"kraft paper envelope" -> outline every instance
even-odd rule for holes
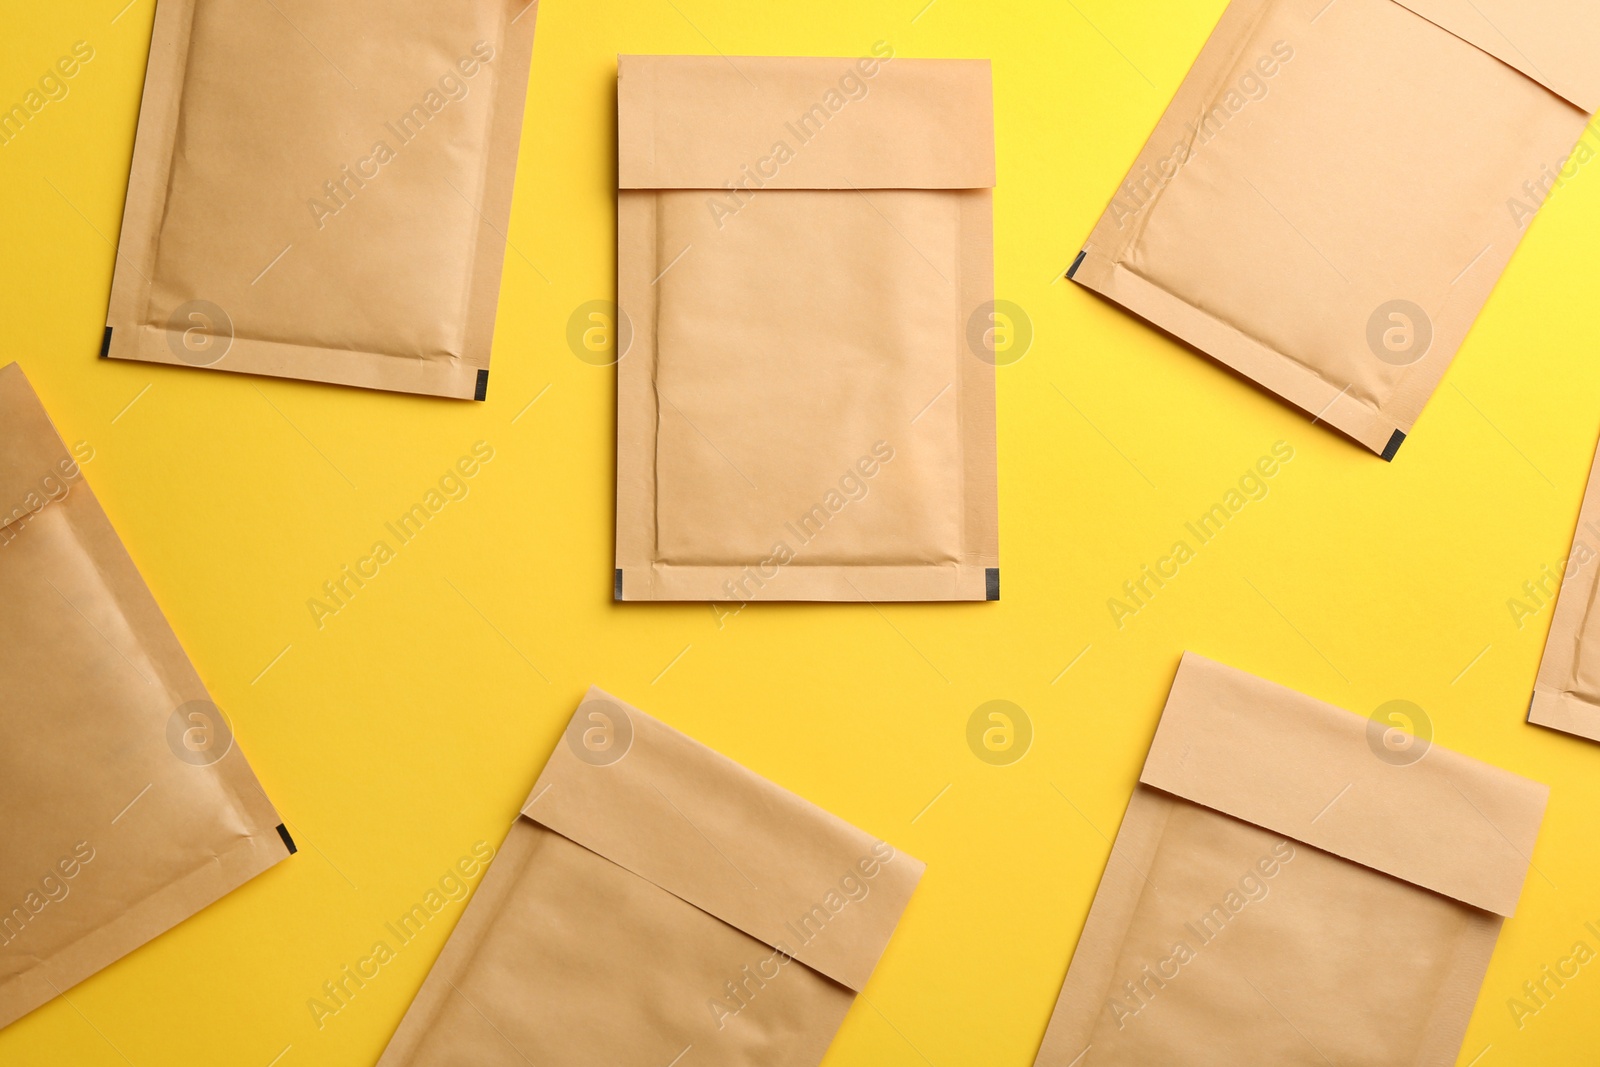
[[[999,597],[994,390],[999,331],[1017,327],[995,311],[993,285],[992,191],[995,175],[991,77],[988,62],[902,59],[882,42],[861,59],[624,56],[619,59],[619,373],[616,598],[620,600],[980,601]]]
[[[1548,798],[1546,787],[1406,735],[1386,733],[1371,721],[1195,655],[1185,654],[1036,1062],[1041,1067],[1228,1067],[1263,1063],[1278,1067],[1448,1067],[1455,1063],[1503,921],[1516,909]]]
[[[1234,0],[1067,275],[1391,460],[1432,395],[1513,254],[1538,207],[1600,149],[1600,132],[1585,129],[1600,100],[1600,4],[1576,0]]]
[[[1596,625],[1597,576],[1600,572],[1600,454],[1597,455],[1582,504],[1577,530],[1560,581],[1557,603],[1529,710],[1529,722],[1600,742],[1600,625]],[[1529,592],[1538,607],[1557,592],[1554,575],[1548,573]]]
[[[380,1062],[380,1067],[456,1064],[557,1067],[685,1062],[708,1067],[815,1067],[880,958],[924,869],[922,864],[597,689],[588,691],[504,844]]]
[[[0,603],[0,735],[0,1024],[7,1025],[122,957],[291,854],[293,843],[84,478],[77,460],[93,453],[84,446],[69,453],[16,363],[0,368]]]
[[[157,10],[102,356],[458,398],[484,400],[538,0],[270,0],[161,0]]]

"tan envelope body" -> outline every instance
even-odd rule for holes
[[[997,598],[998,547],[993,366],[970,350],[969,322],[993,296],[992,195],[994,168],[990,75],[987,62],[896,59],[805,59],[623,56],[619,61],[619,303],[632,329],[632,345],[619,364],[617,565],[621,600],[980,600]]]
[[[1238,671],[1186,653],[1036,1062],[1043,1067],[1181,1063],[1203,1067],[1241,1064],[1444,1067],[1455,1062],[1503,920],[1514,912],[1549,795],[1546,788],[1436,746],[1408,766],[1384,760],[1372,749],[1366,720]]]
[[[721,1067],[809,1067],[817,1063],[884,950],[924,866],[598,690],[591,690],[381,1061],[382,1067],[429,1064],[576,1065],[670,1061],[692,1045],[694,1062]],[[571,739],[594,707],[631,724],[631,746],[617,762],[597,766],[575,755]],[[842,888],[847,876],[866,893],[856,898]]]
[[[0,676],[6,693],[0,703],[0,822],[0,1026],[10,1023],[170,928],[290,854],[276,815],[236,744],[209,766],[184,761],[169,746],[169,720],[185,703],[208,700],[207,692],[19,367],[0,368],[0,603]]]
[[[1564,574],[1529,710],[1529,722],[1600,742],[1600,623],[1596,610],[1600,570],[1600,453],[1598,453],[1583,500],[1578,526]]]
[[[537,8],[526,0],[481,0],[315,3],[308,0],[163,0],[158,8],[108,321],[108,356],[190,366],[185,330],[223,328],[183,310],[193,301],[209,301],[231,320],[232,344],[212,368],[479,400],[486,383]]]
[[[1600,8],[1572,0],[1485,4],[1458,0],[1340,0],[1234,0],[1085,246],[1070,276],[1390,459],[1411,430],[1507,265],[1539,200],[1527,191],[1564,167],[1600,98]],[[1392,301],[1407,301],[1425,311],[1433,333],[1426,351],[1382,359],[1369,338],[1372,325]],[[1506,9],[1501,28],[1527,32],[1514,46],[1484,25],[1473,7]],[[1549,86],[1495,57],[1500,52],[1537,57]],[[1590,132],[1588,152],[1600,151],[1600,135]]]

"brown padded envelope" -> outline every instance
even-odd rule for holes
[[[1530,723],[1600,742],[1600,513],[1600,454],[1598,450],[1582,502],[1579,520],[1563,578],[1529,708]]]
[[[623,710],[632,726],[632,744],[617,762],[599,767],[578,758],[563,737],[452,937],[380,1062],[385,1067],[446,1063],[567,1065],[670,1061],[691,1046],[693,1062],[721,1067],[815,1067],[880,957],[925,867],[902,852],[880,864],[865,896],[846,905],[805,945],[790,926],[882,843],[606,693],[591,688],[578,714],[600,702]],[[745,967],[772,960],[776,952],[790,957],[735,1016],[718,1021],[706,1008]]]
[[[213,368],[471,400],[488,368],[538,4],[522,0],[347,0],[333,5],[306,0],[163,0],[158,6],[108,319],[108,356],[181,365],[170,317],[189,301],[209,300],[231,317],[232,346]],[[408,141],[394,127],[430,90],[444,103]],[[324,182],[346,182],[346,167],[366,182],[345,185],[348,205],[319,221],[308,205],[313,198],[333,207]],[[494,51],[468,78],[456,66],[481,41]],[[362,167],[380,141],[393,150],[393,160]],[[466,89],[458,100],[439,86],[448,74]]]
[[[677,1055],[702,1067],[817,1067],[853,1002],[855,993],[797,962],[787,963],[747,1007],[718,1028],[706,1001],[722,997],[727,983],[772,957],[773,949],[598,855],[525,818],[515,824],[381,1060],[379,1067],[588,1067],[601,1064],[669,1064]]]
[[[0,923],[11,923],[0,935],[0,1023],[4,1026],[74,986],[290,855],[276,815],[235,741],[223,757],[206,766],[183,761],[169,747],[169,718],[185,703],[208,700],[207,691],[19,367],[14,363],[0,370],[0,593],[0,686],[0,731],[6,742],[0,749]],[[69,892],[30,915],[24,901],[81,841],[94,855],[65,883]]]
[[[995,178],[991,76],[986,61],[625,56],[619,60],[619,303],[633,326],[632,346],[619,366],[617,566],[623,600],[984,600],[998,562],[993,367],[968,351],[968,321],[993,296],[992,193]],[[844,507],[813,542],[802,543],[798,525],[879,444],[894,452],[861,501]],[[760,167],[780,139],[794,154],[729,216],[725,184]],[[841,104],[820,132],[801,137],[797,125],[849,76],[865,94]],[[780,543],[795,551],[793,563],[763,569]]]
[[[1142,206],[1121,186],[1088,240],[1070,276],[1389,459],[1411,432],[1524,236],[1507,204],[1571,154],[1589,118],[1585,110],[1478,46],[1453,4],[1380,0],[1233,0],[1125,180],[1147,184],[1180,149],[1192,153],[1167,182],[1144,189]],[[1381,308],[1398,299],[1420,305],[1432,324],[1431,345],[1412,362],[1387,363],[1371,349],[1368,330]],[[1224,103],[1248,75],[1267,88],[1231,115]],[[1255,65],[1281,42],[1295,55],[1264,81]],[[1582,39],[1599,17],[1591,9],[1547,37]],[[1600,72],[1598,31],[1577,70]],[[1557,15],[1561,5],[1548,0],[1531,8]],[[1424,9],[1459,29],[1452,32],[1418,11]]]
[[[1434,745],[1407,766],[1387,762],[1374,749],[1367,719],[1188,653],[1180,665],[1141,779],[1128,808],[1036,1062],[1041,1067],[1137,1067],[1169,1062],[1204,1067],[1267,1062],[1280,1067],[1444,1067],[1455,1062],[1502,925],[1516,906],[1548,795],[1547,788]]]

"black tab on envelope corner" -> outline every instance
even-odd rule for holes
[[[477,373],[475,389],[473,400],[481,402],[485,400],[486,396],[488,377],[489,373],[487,369],[479,369]]]
[[[995,602],[1000,600],[1000,573],[999,568],[988,568],[985,573],[986,591],[985,601]]]
[[[285,825],[280,823],[276,828],[279,835],[288,851],[292,855],[297,853],[298,849],[289,832]]]
[[[99,358],[104,359],[108,358],[113,334],[113,327],[108,325],[104,329],[102,344],[99,354]]]
[[[1087,250],[1082,250],[1066,273],[1067,280],[1073,280],[1076,273],[1083,263],[1087,254]]]
[[[614,583],[614,600],[619,601],[623,600],[623,571],[620,567],[615,570]]]
[[[1387,462],[1392,462],[1406,437],[1405,433],[1396,429],[1382,454],[1382,459]]]

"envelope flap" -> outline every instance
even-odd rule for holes
[[[922,873],[924,865],[598,689],[591,689],[546,767],[521,814],[579,844],[859,993],[881,956]]]
[[[1515,912],[1548,798],[1548,788],[1432,744],[1414,763],[1396,759],[1367,719],[1190,653],[1183,658],[1140,781],[1146,784],[1506,918]]]
[[[69,471],[75,472],[74,463],[18,364],[12,363],[0,369],[0,528],[4,528],[36,512],[66,488]]]
[[[864,58],[762,58],[707,56],[622,56],[618,68],[619,188],[625,189],[703,189],[716,191],[730,210],[761,189],[975,189],[995,186],[993,111],[990,63],[986,60],[894,59],[892,49],[882,45]]]
[[[1591,0],[1396,0],[1405,7],[1508,64],[1590,114],[1600,109],[1600,5]]]

